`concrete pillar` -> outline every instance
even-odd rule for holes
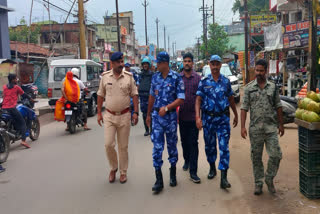
[[[0,0],[0,6],[2,6],[2,8],[0,8],[0,58],[6,58],[11,59],[10,48],[9,32],[8,25],[8,14],[9,9],[7,9],[7,0]]]

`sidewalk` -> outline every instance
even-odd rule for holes
[[[39,102],[35,103],[35,110],[38,111],[39,114],[37,115],[41,116],[48,113],[53,112],[53,110],[51,110],[49,105],[48,102],[49,99],[45,98],[37,98],[36,100]]]

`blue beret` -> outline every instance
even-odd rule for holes
[[[157,56],[157,60],[156,61],[157,63],[164,62],[169,62],[170,61],[170,57],[167,52],[160,52]]]
[[[119,52],[114,52],[111,57],[110,60],[112,61],[116,61],[123,58],[123,53]]]
[[[123,66],[128,67],[132,66],[131,65],[130,63],[127,63]]]
[[[220,56],[216,55],[212,55],[210,59],[210,62],[215,61],[222,62],[222,60]]]

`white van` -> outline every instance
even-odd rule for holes
[[[62,96],[61,91],[61,87],[62,81],[65,77],[67,72],[74,68],[78,68],[80,71],[80,79],[86,86],[90,90],[90,94],[86,98],[88,105],[88,115],[93,117],[96,113],[97,101],[97,91],[99,87],[99,75],[103,69],[102,65],[99,64],[91,60],[83,59],[61,59],[52,61],[49,69],[48,84],[48,91],[49,105],[54,110],[56,101]]]
[[[240,87],[238,82],[238,78],[232,74],[232,73],[228,64],[222,64],[222,66],[220,70],[220,74],[224,75],[226,77],[230,80],[231,86],[234,93],[235,102],[238,103],[240,102]],[[211,74],[211,70],[209,65],[207,65],[203,67],[202,76],[204,77],[210,74]]]

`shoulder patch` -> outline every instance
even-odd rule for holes
[[[246,86],[248,86],[254,83],[255,80],[253,80],[249,82]]]
[[[101,76],[103,76],[111,72],[112,71],[106,71],[102,73]]]
[[[134,75],[130,72],[126,71],[124,71],[124,75],[125,74],[132,76]]]
[[[203,80],[204,80],[208,78],[208,76],[205,76],[200,79]]]

